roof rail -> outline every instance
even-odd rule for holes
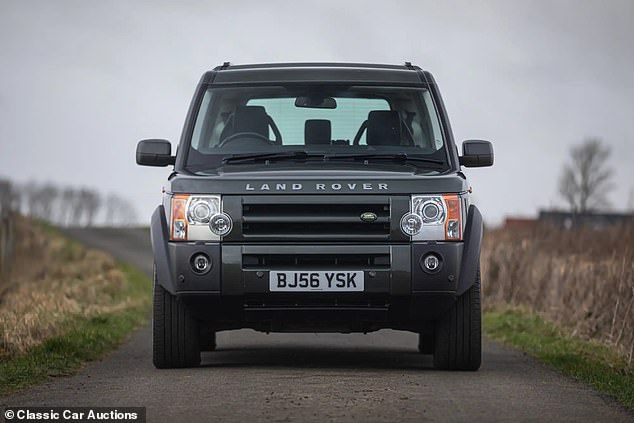
[[[240,64],[236,65],[225,62],[222,66],[218,66],[215,70],[227,69],[227,65],[232,69],[255,69],[278,68],[301,67],[358,67],[365,68],[388,69],[402,69],[406,66],[402,65],[379,64],[359,63],[350,63],[328,62],[307,62],[273,63],[247,64]]]

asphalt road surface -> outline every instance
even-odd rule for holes
[[[84,406],[146,406],[149,422],[247,422],[262,421],[285,422],[331,421],[380,422],[468,421],[605,422],[634,422],[634,415],[604,396],[557,373],[523,354],[485,340],[482,370],[478,372],[448,372],[432,370],[431,357],[417,353],[417,338],[414,334],[386,330],[366,335],[314,334],[261,334],[251,330],[231,331],[217,334],[218,351],[203,354],[203,366],[195,369],[157,370],[151,364],[151,331],[149,325],[137,331],[122,347],[99,362],[91,363],[74,376],[54,379],[14,396],[0,399],[1,405]],[[143,230],[71,230],[70,235],[90,246],[103,249],[151,274],[152,261],[148,234]]]

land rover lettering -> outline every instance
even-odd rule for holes
[[[350,192],[359,191],[371,191],[375,190],[384,191],[388,190],[388,183],[336,183],[315,183],[313,186],[316,191],[346,191]],[[247,183],[245,186],[245,191],[260,191],[264,192],[271,191],[299,191],[304,190],[304,185],[300,183],[263,183],[259,184],[255,183]]]

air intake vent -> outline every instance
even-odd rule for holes
[[[332,269],[377,270],[390,268],[390,254],[297,254],[293,255],[283,254],[244,254],[242,257],[244,269],[309,269],[313,270],[324,269]]]
[[[301,196],[289,197],[276,202],[270,197],[257,197],[244,197],[242,207],[242,230],[245,238],[303,240],[323,239],[332,240],[387,240],[390,233],[390,204],[389,197],[377,196],[351,196],[344,198],[340,196]]]

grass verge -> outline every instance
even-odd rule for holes
[[[91,316],[78,316],[64,323],[59,335],[47,339],[42,343],[25,352],[0,362],[0,395],[6,395],[20,390],[51,377],[72,374],[86,362],[97,359],[120,344],[132,330],[147,320],[151,303],[150,294],[151,285],[143,273],[127,265],[118,265],[125,277],[126,283],[124,289],[115,295],[122,300],[133,300],[130,307],[119,310]]]
[[[619,402],[634,410],[634,366],[629,365],[625,359],[607,346],[597,343],[566,335],[553,324],[534,314],[518,309],[495,309],[484,313],[484,330],[488,337],[524,351],[579,381],[589,384],[599,391],[613,397]]]

